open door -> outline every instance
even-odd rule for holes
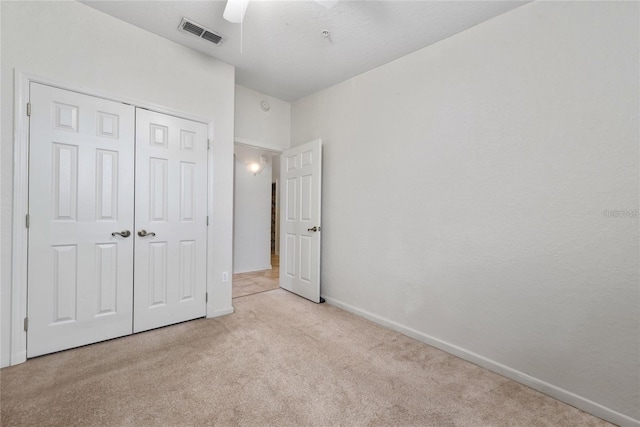
[[[321,216],[321,192],[322,146],[320,139],[283,151],[281,158],[281,195],[282,199],[280,221],[280,287],[317,303],[322,302],[320,295]]]

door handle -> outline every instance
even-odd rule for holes
[[[153,232],[147,232],[146,230],[142,229],[137,232],[138,236],[143,237],[150,236],[154,236],[157,235]]]
[[[119,232],[114,232],[110,234],[114,237],[117,235],[121,235],[119,236],[126,238],[130,236],[131,234],[132,233],[128,230],[126,230]]]
[[[308,228],[307,231],[309,232],[316,232],[321,230],[321,228],[316,226],[315,226],[311,228]]]

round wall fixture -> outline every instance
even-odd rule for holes
[[[261,109],[266,112],[270,110],[270,105],[267,101],[263,100],[262,102],[261,100],[260,107]]]

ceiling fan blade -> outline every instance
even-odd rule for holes
[[[232,23],[242,23],[249,1],[250,0],[228,0],[223,13],[223,18],[228,21]]]

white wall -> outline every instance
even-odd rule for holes
[[[638,210],[639,24],[639,4],[628,2],[533,2],[455,36],[292,104],[292,145],[322,137],[324,144],[322,294],[327,300],[374,319],[620,423],[631,424],[640,417],[640,355],[639,234],[637,217],[604,217],[604,210]]]
[[[290,123],[291,103],[274,98],[236,84],[235,99],[235,141],[251,145],[279,150],[290,148]],[[266,113],[259,107],[262,100],[269,102],[270,108]]]
[[[62,82],[136,99],[212,120],[215,128],[212,149],[214,162],[213,193],[215,208],[209,231],[217,244],[209,250],[209,262],[213,264],[212,275],[207,279],[214,295],[209,295],[209,313],[223,313],[231,310],[231,283],[221,283],[222,271],[232,271],[232,209],[234,94],[234,68],[228,65],[137,28],[76,2],[1,2],[1,53],[2,57],[1,94],[2,119],[1,144],[2,179],[0,189],[2,195],[1,206],[1,292],[2,298],[1,363],[3,367],[9,363],[11,282],[10,272],[11,264],[13,144],[13,101],[14,69],[36,74]]]
[[[234,201],[234,246],[233,273],[239,273],[271,269],[271,198],[272,190],[272,167],[271,154],[267,152],[240,146],[236,146]],[[260,162],[261,155],[266,158],[267,162],[262,172],[255,175],[247,169],[246,164],[252,162]]]

